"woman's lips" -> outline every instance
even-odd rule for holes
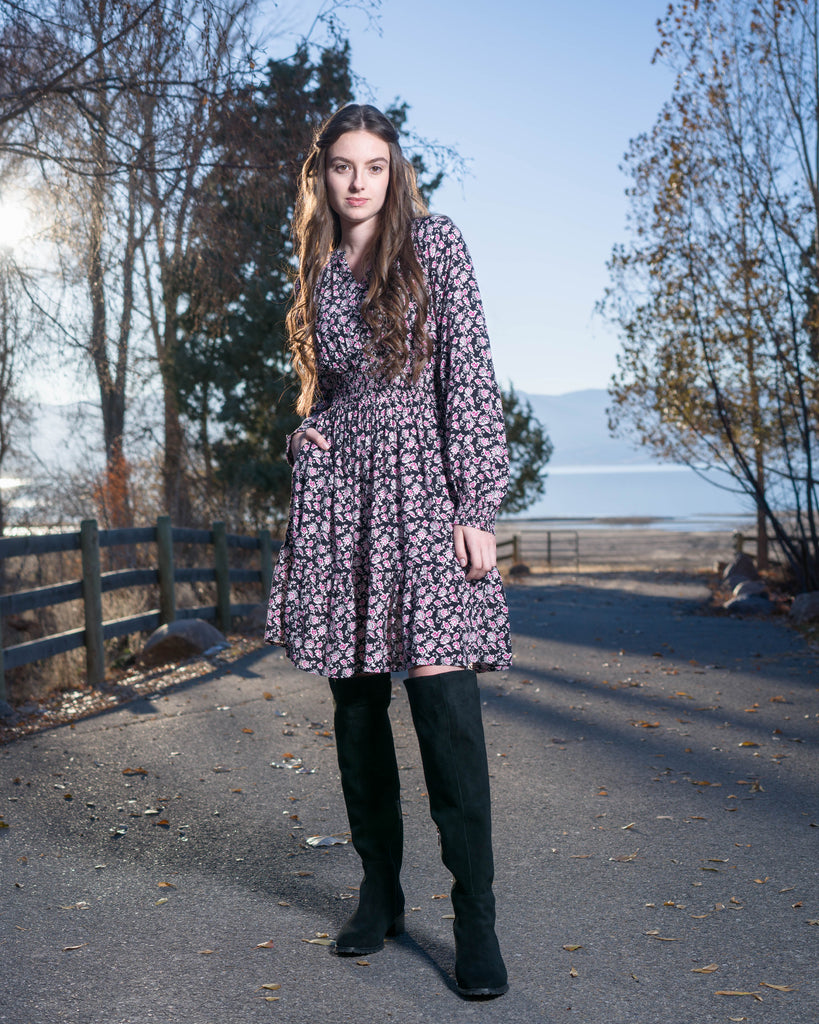
[[[357,198],[349,197],[345,200],[347,204],[355,207],[359,207],[364,205],[369,201],[365,198]]]

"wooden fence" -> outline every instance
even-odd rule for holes
[[[578,530],[550,530],[526,531],[497,542],[498,562],[509,557],[514,564],[528,561],[549,566],[571,562],[579,571],[580,554]]]
[[[152,630],[178,618],[212,618],[223,631],[230,628],[232,617],[247,614],[255,604],[231,604],[231,583],[260,582],[263,596],[270,590],[273,551],[279,549],[281,542],[272,542],[269,530],[261,530],[256,537],[227,534],[224,522],[214,522],[210,531],[173,527],[168,516],[158,518],[156,526],[129,529],[99,530],[95,519],[83,520],[79,532],[0,538],[0,560],[65,551],[81,551],[82,579],[0,596],[0,700],[6,700],[4,671],[84,646],[86,650],[87,677],[90,685],[102,685],[105,671],[104,640],[136,632]],[[1,617],[76,600],[83,600],[85,623],[84,627],[3,648]],[[101,594],[124,588],[155,584],[159,586],[159,608],[137,615],[103,622]],[[156,567],[101,571],[100,549],[138,544],[155,543],[157,548]],[[176,609],[175,584],[179,582],[212,582],[216,584],[216,605]],[[208,568],[174,566],[174,547],[176,543],[213,546],[212,563]],[[229,567],[229,548],[260,550],[260,569],[238,569]]]

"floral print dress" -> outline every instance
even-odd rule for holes
[[[509,667],[511,660],[508,615],[501,579],[496,568],[480,580],[469,581],[453,550],[453,523],[491,531],[508,482],[508,459],[500,397],[493,370],[482,305],[469,253],[457,228],[447,217],[433,216],[413,221],[413,239],[430,294],[426,327],[434,352],[414,385],[406,372],[390,382],[379,374],[368,344],[372,336],[359,311],[368,283],[356,281],[341,250],[334,251],[321,275],[316,296],[316,354],[321,400],[301,427],[313,426],[331,443],[328,452],[308,441],[301,445],[293,466],[290,520],[274,571],[265,640],[283,646],[296,667],[318,674],[344,678],[358,673],[399,671],[416,664],[446,664],[488,670]]]

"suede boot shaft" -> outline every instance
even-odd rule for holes
[[[336,937],[335,952],[341,955],[362,955],[382,949],[384,936],[403,932],[404,896],[399,882],[403,850],[403,820],[400,803],[400,783],[388,710],[391,697],[390,675],[385,674],[330,679],[334,703],[334,725],[339,768],[353,845],[361,859],[364,875],[360,888],[358,908]]]
[[[431,814],[439,830],[443,862],[453,875],[452,901],[455,914],[456,976],[459,992],[467,998],[487,998],[503,994],[508,989],[507,976],[495,932],[495,903],[492,887],[494,868],[491,835],[491,804],[486,750],[476,673],[470,670],[456,671],[408,679],[406,686],[421,753]]]

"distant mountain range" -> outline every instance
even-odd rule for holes
[[[610,437],[606,410],[611,401],[605,389],[588,389],[555,396],[517,392],[530,402],[533,412],[545,428],[555,448],[548,469],[572,466],[641,466],[658,464],[646,450],[637,448],[625,440]]]

